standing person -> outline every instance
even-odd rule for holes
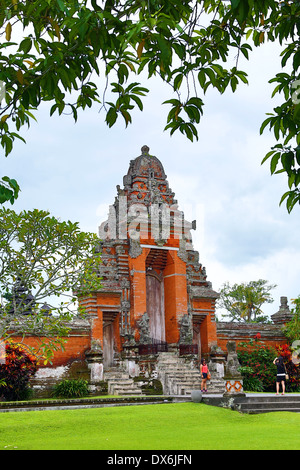
[[[207,379],[209,372],[208,367],[204,358],[203,360],[202,358],[200,368],[200,372],[202,377],[201,388],[201,392],[207,392],[206,383],[207,383]]]
[[[277,368],[276,387],[276,395],[280,394],[279,393],[279,389],[280,385],[281,382],[282,388],[282,395],[286,394],[285,393],[285,380],[286,372],[284,363],[283,358],[282,356],[278,356],[280,357],[274,359],[273,364],[275,364]]]

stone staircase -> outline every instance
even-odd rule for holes
[[[121,395],[123,396],[134,395],[142,396],[142,391],[141,389],[127,373],[120,370],[116,368],[112,368],[108,371],[104,372],[104,379],[108,384],[108,395]]]
[[[283,396],[279,395],[277,396],[273,394],[269,396],[264,395],[262,396],[248,396],[244,398],[236,398],[234,401],[234,408],[244,413],[254,414],[271,412],[280,411],[285,411],[296,412],[300,413],[300,396],[298,395],[287,394]]]
[[[201,386],[201,377],[199,369],[194,366],[192,362],[186,362],[184,358],[179,356],[178,352],[161,352],[158,354],[157,367],[157,377],[162,383],[164,395],[169,395],[182,396],[191,395],[192,390],[200,390]],[[104,372],[104,379],[108,384],[108,395],[135,395],[139,396],[143,395],[142,390],[126,372],[117,367],[113,367],[109,370]],[[224,380],[219,377],[217,373],[212,373],[212,378],[207,384],[208,394],[223,394],[224,390]]]
[[[188,363],[181,357],[179,357],[178,353],[169,352],[159,353],[157,368],[158,374],[158,379],[162,382],[164,395],[190,395],[193,390],[199,390],[201,387],[201,378],[200,371],[194,367],[192,363]],[[224,393],[224,380],[219,378],[213,374],[211,380],[207,383],[208,393]]]

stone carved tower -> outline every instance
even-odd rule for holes
[[[199,254],[192,247],[191,230],[196,228],[195,222],[191,223],[185,220],[183,212],[179,210],[175,195],[170,188],[162,163],[154,156],[150,156],[148,147],[143,145],[141,155],[130,161],[129,169],[123,180],[123,188],[117,185],[117,195],[113,204],[109,209],[108,219],[99,227],[100,247],[102,254],[102,263],[99,267],[99,274],[102,278],[102,289],[81,300],[89,313],[92,330],[92,339],[102,345],[104,370],[117,362],[125,349],[137,347],[138,345],[158,343],[165,344],[175,349],[184,346],[197,345],[193,350],[203,354],[208,354],[211,347],[217,344],[215,316],[215,301],[218,296],[207,280],[205,268],[199,263]]]

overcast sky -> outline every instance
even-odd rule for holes
[[[54,216],[79,222],[82,230],[97,232],[101,222],[106,219],[109,205],[113,203],[116,195],[116,185],[123,186],[123,176],[127,173],[130,160],[139,156],[143,145],[150,146],[150,153],[160,159],[164,167],[170,186],[175,193],[179,206],[188,220],[197,219],[197,230],[193,234],[194,247],[200,254],[200,259],[215,290],[219,290],[224,282],[237,283],[263,279],[279,286],[273,291],[274,303],[263,308],[269,315],[278,311],[281,296],[287,296],[289,300],[299,295],[300,263],[299,243],[300,227],[300,207],[296,206],[290,215],[284,206],[279,207],[279,200],[287,188],[285,175],[270,176],[269,162],[261,166],[260,161],[275,142],[270,133],[259,136],[259,128],[267,112],[271,112],[276,102],[270,98],[274,86],[267,83],[280,69],[280,59],[277,47],[265,45],[253,53],[250,63],[242,61],[239,67],[248,71],[250,86],[242,84],[234,94],[229,90],[222,96],[212,89],[204,97],[204,115],[199,128],[199,140],[192,143],[179,133],[172,136],[163,131],[169,106],[160,104],[171,97],[169,88],[156,79],[141,84],[151,87],[152,91],[144,102],[144,112],[133,112],[133,124],[126,129],[123,121],[119,120],[111,130],[104,123],[105,115],[97,106],[80,114],[76,125],[70,116],[49,116],[49,108],[43,105],[37,114],[38,122],[22,133],[28,143],[16,143],[12,154],[6,159],[2,158],[1,174],[16,178],[23,190],[14,206],[15,210],[38,208],[49,210]]]

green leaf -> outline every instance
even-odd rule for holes
[[[109,127],[112,127],[116,121],[118,116],[117,113],[116,109],[113,107],[111,107],[108,111],[106,117],[106,121]]]
[[[192,104],[193,105],[200,109],[202,109],[204,103],[203,102],[200,98],[196,97],[191,97],[193,98],[190,98],[187,102],[188,105]]]
[[[294,109],[293,116],[293,120],[298,123],[300,122],[300,104],[297,104]]]
[[[31,38],[26,38],[20,42],[19,51],[23,51],[26,55],[29,52],[32,46],[32,42]]]
[[[263,159],[261,163],[261,164],[265,163],[265,162],[275,151],[276,150],[271,150],[273,151],[268,152]]]
[[[300,64],[300,50],[296,52],[293,59],[293,69],[296,70],[299,68]]]
[[[174,82],[174,90],[178,90],[180,87],[182,83],[184,76],[183,74],[179,74],[175,77]]]
[[[275,172],[278,162],[280,158],[280,152],[276,152],[278,153],[275,153],[271,160],[270,168],[271,172],[272,175]]]
[[[143,110],[143,104],[139,97],[134,95],[130,95],[130,98],[135,101],[141,111]]]
[[[281,155],[281,162],[283,167],[285,171],[289,173],[291,169],[294,164],[294,154],[291,150],[290,152],[286,152]]]
[[[233,9],[237,8],[239,5],[241,0],[229,0],[231,1],[231,5]]]
[[[206,76],[205,71],[204,69],[201,69],[198,74],[198,80],[201,87],[204,88],[206,80]]]
[[[289,176],[288,180],[288,184],[290,190],[291,189],[295,181],[296,175],[297,174],[293,173]]]
[[[66,11],[66,6],[64,1],[62,0],[57,0],[57,3],[61,11],[64,12]]]

